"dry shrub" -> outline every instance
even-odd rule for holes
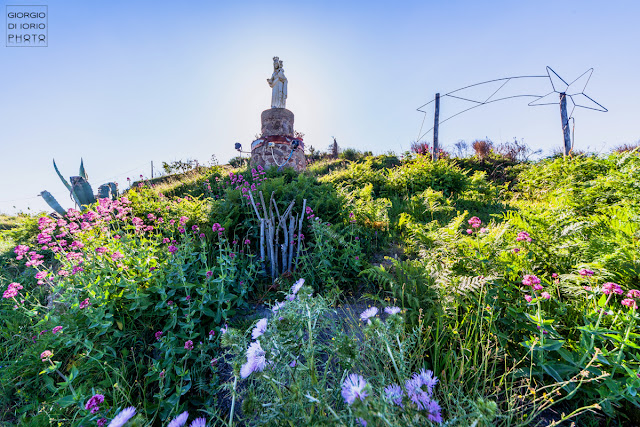
[[[640,146],[640,140],[634,143],[626,143],[621,145],[614,148],[613,151],[617,153],[622,153],[632,151],[638,149]]]
[[[475,140],[472,144],[472,148],[473,148],[478,159],[483,160],[487,158],[491,154],[493,150],[493,142],[487,139],[488,140]]]

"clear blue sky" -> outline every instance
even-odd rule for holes
[[[605,152],[616,145],[639,140],[640,58],[638,54],[640,3],[636,1],[352,1],[234,1],[12,1],[8,4],[48,4],[49,43],[47,48],[0,48],[0,212],[47,209],[37,194],[46,188],[66,207],[72,206],[50,163],[55,158],[64,176],[76,175],[82,156],[93,188],[111,179],[126,187],[126,177],[149,176],[151,160],[158,168],[162,161],[195,158],[205,163],[213,154],[223,163],[237,154],[232,147],[237,141],[248,147],[260,129],[260,112],[270,106],[270,89],[265,81],[272,73],[272,56],[281,57],[289,83],[287,106],[295,115],[295,129],[305,133],[305,143],[325,150],[335,135],[340,145],[378,153],[407,150],[418,135],[423,116],[414,110],[440,93],[485,80],[523,74],[544,74],[547,64],[570,81],[592,66],[595,70],[586,93],[609,109],[608,114],[576,109],[576,148]],[[484,137],[501,142],[517,138],[548,153],[563,143],[558,107],[528,107],[524,98],[482,107],[441,125],[440,140],[447,146]],[[6,41],[6,0],[0,2],[2,34]],[[460,107],[443,101],[441,118]],[[549,91],[533,85],[522,90]]]

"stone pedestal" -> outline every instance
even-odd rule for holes
[[[290,111],[284,108],[273,108],[265,111],[261,114],[262,129],[261,138],[252,143],[251,152],[251,167],[255,168],[261,166],[266,169],[273,166],[285,168],[290,167],[299,172],[306,168],[306,160],[304,154],[304,144],[301,138],[294,138],[294,114]]]

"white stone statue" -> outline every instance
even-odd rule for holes
[[[272,93],[271,108],[286,108],[287,88],[287,79],[284,74],[283,63],[277,56],[273,58],[274,69],[272,77],[266,80],[272,89]]]

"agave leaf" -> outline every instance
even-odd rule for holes
[[[46,203],[55,211],[59,214],[63,216],[67,214],[66,213],[65,211],[58,202],[53,195],[51,195],[47,190],[40,192],[40,196],[42,196]]]
[[[81,205],[80,201],[74,192],[72,187],[62,175],[59,171],[55,162],[54,158],[53,161],[54,168],[59,177],[65,186],[68,190],[78,206],[82,206]]]
[[[79,175],[87,181],[88,181],[88,177],[85,170],[83,163],[83,159],[81,157],[81,163],[79,171]]]
[[[102,185],[98,188],[98,192],[97,197],[100,199],[106,198],[110,198],[111,188],[109,184],[108,183]]]
[[[77,176],[72,176],[71,178],[73,193],[75,197],[79,200],[79,205],[83,208],[96,202],[93,191],[90,185],[83,177]]]

